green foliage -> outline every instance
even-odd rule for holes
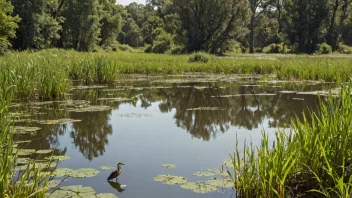
[[[154,32],[155,35],[158,35],[156,36],[156,40],[154,43],[152,50],[153,53],[164,53],[170,49],[172,49],[171,48],[173,44],[173,38],[171,34],[167,33],[162,29],[161,28],[157,28]]]
[[[118,50],[119,49],[120,51],[124,51],[133,52],[134,50],[134,49],[128,45],[120,45],[120,44],[116,46]]]
[[[193,53],[189,58],[189,62],[191,63],[200,62],[204,63],[208,63],[209,59],[210,59],[210,55],[206,53],[202,52],[195,52],[197,53]]]
[[[19,26],[16,24],[20,21],[19,17],[15,16],[16,17],[12,17],[13,7],[9,1],[5,0],[0,0],[0,55],[4,53],[7,48],[11,45],[8,39],[16,37],[15,33],[15,29]]]
[[[25,50],[31,48],[42,49],[51,47],[53,42],[60,37],[59,32],[61,30],[61,26],[59,24],[62,20],[62,18],[54,18],[51,14],[54,10],[56,2],[53,0],[13,0],[11,1],[14,6],[14,14],[19,16],[22,19],[19,23],[19,28],[17,29],[16,38],[12,42],[15,49]]]
[[[171,49],[171,54],[177,55],[175,54],[181,54],[185,53],[185,48],[181,46],[177,46]]]
[[[172,2],[174,7],[182,22],[184,30],[186,31],[187,39],[185,46],[191,51],[204,51],[212,53],[217,53],[227,41],[237,37],[244,36],[246,29],[245,27],[248,20],[248,5],[246,0],[211,0],[207,1],[197,0],[193,1],[183,0],[173,0]],[[203,10],[209,10],[206,12]]]
[[[290,53],[291,51],[288,46],[283,43],[277,44],[273,43],[269,45],[265,47],[264,47],[262,51],[265,53]]]
[[[78,51],[92,51],[96,45],[100,42],[99,33],[100,33],[99,14],[99,0],[71,0],[69,1],[65,1],[65,8],[61,15],[66,19],[63,25],[63,44],[65,48],[72,48]],[[104,39],[109,39],[109,34],[103,34]],[[106,23],[105,26],[111,25]]]
[[[145,53],[152,53],[153,49],[153,46],[151,45],[147,45],[144,50]]]
[[[352,47],[347,45],[340,44],[338,47],[338,52],[342,53],[343,54],[352,54]]]
[[[263,133],[261,145],[258,149],[246,144],[243,150],[237,146],[234,156],[231,156],[234,168],[234,173],[229,173],[240,195],[248,197],[263,195],[266,197],[287,197],[291,193],[297,193],[304,192],[306,196],[315,197],[315,196],[334,197],[348,197],[351,192],[351,176],[350,168],[352,149],[352,141],[350,129],[352,120],[352,100],[350,96],[351,90],[349,84],[341,87],[338,97],[334,97],[331,92],[326,102],[323,99],[320,104],[321,111],[317,113],[303,114],[303,120],[298,119],[292,121],[293,129],[288,132],[282,130],[278,130],[275,135],[275,142],[271,147],[267,133]],[[290,191],[295,187],[297,187],[294,191]]]
[[[328,54],[332,52],[332,47],[326,43],[321,43],[323,44],[319,44],[318,43],[316,52],[319,54]]]

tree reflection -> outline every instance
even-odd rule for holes
[[[109,123],[111,111],[103,111],[101,112],[79,113],[71,113],[72,119],[77,119],[82,121],[80,122],[73,123],[72,131],[71,131],[70,135],[76,148],[78,147],[80,151],[87,159],[91,160],[95,157],[97,157],[104,154],[105,150],[105,145],[108,144],[108,135],[112,135],[112,127]]]

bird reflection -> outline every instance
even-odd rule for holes
[[[118,182],[108,181],[108,182],[112,188],[116,189],[117,191],[121,193],[122,192],[126,190],[127,189],[124,189],[122,188],[120,183]]]

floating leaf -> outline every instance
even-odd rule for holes
[[[129,114],[120,114],[119,117],[125,117],[130,118],[134,117],[138,118],[147,117],[151,117],[154,115],[150,114],[141,114],[135,113],[131,113]]]
[[[73,112],[95,112],[104,111],[108,111],[112,109],[110,106],[91,106],[87,105],[89,106],[85,106],[81,107],[79,106],[77,107],[72,109],[68,109],[68,111]]]
[[[68,160],[71,158],[68,156],[50,156],[52,157],[47,157],[44,159],[51,160],[56,160],[63,161]]]
[[[222,110],[226,110],[226,109],[218,107],[199,107],[197,108],[191,108],[186,110],[189,111],[213,111]]]
[[[63,181],[59,180],[52,180],[48,182],[48,188],[55,188]]]
[[[26,170],[28,166],[29,165],[22,165],[20,166],[16,166],[15,169],[17,171]]]
[[[17,164],[28,164],[30,161],[30,159],[28,158],[17,158],[16,161]]]
[[[124,102],[133,101],[137,100],[137,97],[132,97],[134,98],[100,98],[96,100],[100,101],[98,100],[102,101],[117,102]]]
[[[100,168],[103,170],[110,170],[114,168],[115,167],[107,166],[101,166]]]
[[[19,126],[15,126],[14,129],[13,133],[18,134],[25,134],[29,133],[34,135],[34,133],[35,135],[37,131],[41,129],[42,128],[36,127],[31,127]]]
[[[217,187],[215,187],[211,185],[206,184],[202,182],[199,182],[197,187],[193,189],[194,192],[199,193],[206,193],[213,192],[217,190]]]
[[[214,178],[215,179],[211,179],[205,182],[206,184],[211,185],[215,187],[231,188],[235,186],[234,185],[232,181],[228,179],[224,179]]]
[[[15,144],[20,144],[27,143],[31,143],[33,141],[29,140],[24,140],[26,141],[16,141]]]
[[[79,169],[73,172],[69,176],[77,178],[82,178],[93,177],[97,175],[100,171],[90,168],[83,168]]]
[[[47,154],[53,152],[53,150],[38,150],[34,153],[39,154]]]
[[[56,169],[53,173],[53,176],[54,174],[57,178],[58,177],[68,176],[74,173],[74,170],[67,168],[60,168]]]
[[[166,175],[159,175],[155,177],[154,176],[154,181],[160,181],[158,182],[165,181],[166,184],[171,185],[178,184],[182,184],[187,182],[186,178],[180,176]]]
[[[228,168],[234,168],[234,167],[233,163],[231,159],[226,159],[228,160],[225,160],[221,163]]]
[[[162,164],[162,168],[163,167],[170,169],[174,168],[177,166],[174,164]]]
[[[36,169],[40,169],[51,168],[56,167],[57,163],[53,162],[52,163],[44,162],[38,162],[40,163],[35,163],[34,166]]]
[[[57,120],[43,120],[38,122],[39,124],[50,125],[61,124],[65,124],[77,122],[81,122],[81,120],[65,119],[59,119]]]
[[[228,175],[227,171],[224,171],[220,169],[215,168],[213,169],[208,169],[208,171],[213,172],[216,174],[225,176],[229,176]]]
[[[192,175],[199,176],[213,176],[216,174],[212,172],[197,172]]]
[[[71,186],[68,186],[62,187],[55,191],[47,197],[53,198],[51,197],[57,198],[76,197],[89,197],[93,196],[94,198],[95,191],[93,188],[89,187],[84,187],[80,185],[75,185]]]
[[[200,185],[194,182],[186,182],[188,183],[181,184],[180,187],[184,189],[191,190],[192,190],[198,187]]]
[[[99,198],[117,198],[117,196],[111,193],[99,193],[101,194],[97,194],[96,197]]]
[[[30,155],[34,153],[35,153],[35,149],[18,149],[17,155],[24,156]]]

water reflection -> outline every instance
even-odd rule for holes
[[[74,91],[71,99],[88,101],[94,105],[109,105],[116,110],[123,104],[129,104],[134,108],[138,104],[140,108],[147,109],[155,103],[158,104],[160,113],[169,113],[173,112],[173,116],[176,126],[185,130],[193,137],[207,141],[214,139],[220,134],[227,132],[232,127],[244,128],[250,130],[260,128],[264,125],[272,128],[277,127],[290,126],[290,120],[296,116],[302,117],[301,113],[309,107],[311,111],[315,112],[318,102],[318,98],[313,95],[298,95],[294,93],[283,93],[279,92],[283,88],[277,87],[249,86],[236,84],[232,84],[225,87],[221,87],[215,84],[200,84],[193,83],[181,86],[174,85],[166,88],[155,88],[142,86],[144,88],[120,88],[117,90],[100,89],[78,90]],[[112,127],[109,123],[112,110],[108,111],[84,113],[69,113],[65,110],[65,106],[60,105],[56,107],[57,111],[51,110],[58,104],[54,103],[50,108],[41,108],[45,114],[33,119],[54,119],[67,117],[82,121],[73,123],[69,128],[67,125],[53,125],[41,126],[43,131],[36,136],[39,141],[34,141],[28,147],[34,146],[38,147],[38,142],[41,141],[40,149],[46,149],[59,146],[58,137],[64,135],[68,129],[74,145],[88,160],[104,155],[105,147],[109,142],[109,135],[113,135]],[[138,96],[138,101],[120,102],[99,101],[98,98],[130,98]],[[190,110],[198,107],[219,107],[224,108],[219,110]],[[30,139],[28,136],[20,139]],[[60,153],[65,155],[65,149]]]
[[[72,131],[70,132],[70,136],[73,140],[73,143],[76,148],[78,147],[80,152],[88,159],[91,160],[96,157],[103,155],[105,151],[105,145],[109,143],[108,139],[108,135],[112,135],[112,127],[109,123],[111,111],[104,111],[100,112],[78,113],[71,113],[71,118],[74,119],[81,120],[81,122],[77,122],[72,124]]]
[[[108,182],[112,188],[116,189],[118,193],[119,192],[120,193],[126,190],[127,189],[124,189],[122,188],[120,183],[118,182],[108,181]]]

